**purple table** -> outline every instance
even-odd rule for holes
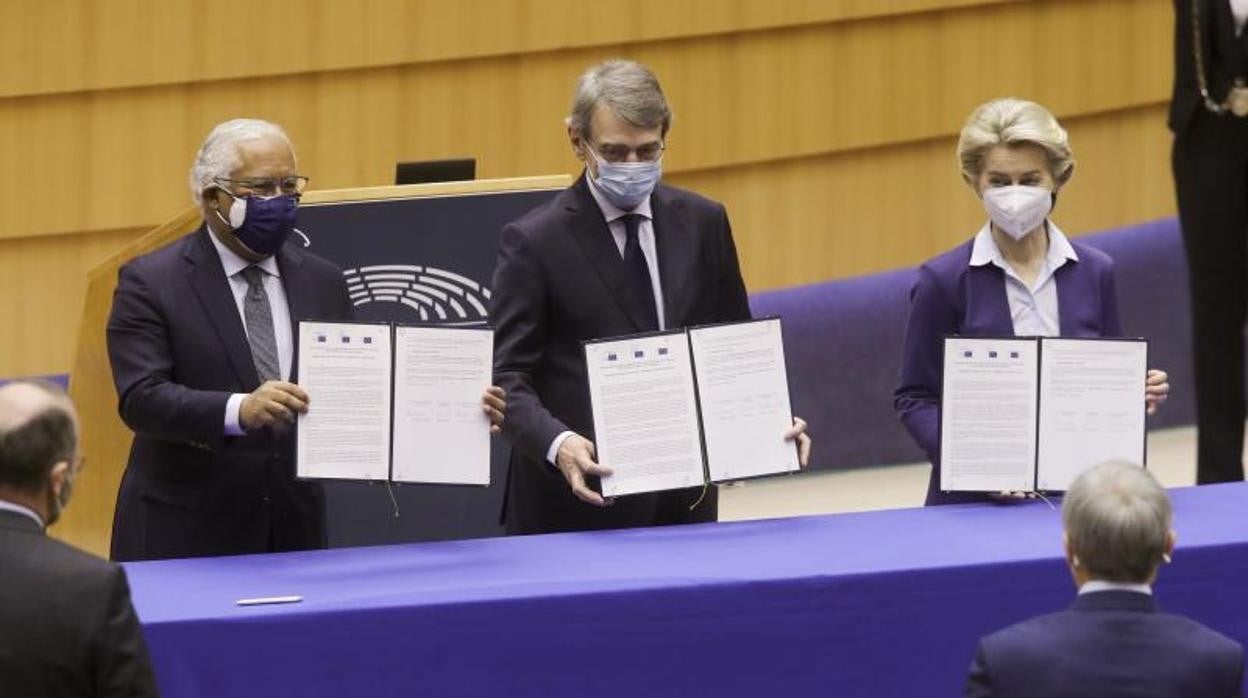
[[[161,686],[168,696],[379,695],[595,696],[876,695],[950,695],[958,692],[978,637],[1003,625],[1067,605],[1074,594],[1061,557],[1059,514],[1040,501],[1014,506],[970,505],[682,527],[129,564],[127,568]],[[1163,609],[1192,616],[1246,643],[1248,632],[1248,483],[1174,490],[1179,545],[1174,564],[1164,569],[1156,591]],[[233,603],[242,597],[303,595],[300,604],[240,608]]]

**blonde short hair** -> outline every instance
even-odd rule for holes
[[[957,147],[958,158],[962,175],[974,184],[982,170],[983,159],[987,152],[997,145],[1013,146],[1027,144],[1037,145],[1046,152],[1051,176],[1059,182],[1068,176],[1075,163],[1066,132],[1048,109],[1036,103],[1014,98],[999,98],[981,105],[972,112],[961,132]]]

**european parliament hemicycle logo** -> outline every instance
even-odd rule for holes
[[[392,303],[405,306],[419,316],[421,322],[461,326],[483,326],[488,322],[487,303],[491,297],[491,290],[461,274],[429,266],[401,265],[374,265],[348,269],[343,271],[352,303],[356,307],[372,303]]]

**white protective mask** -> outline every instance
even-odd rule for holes
[[[987,188],[983,193],[983,203],[992,222],[1001,230],[1016,240],[1020,240],[1043,223],[1052,209],[1052,190],[1045,187],[1013,185],[1011,186]]]
[[[651,195],[662,176],[661,159],[649,162],[633,162],[611,163],[604,160],[591,148],[587,148],[596,162],[597,175],[594,179],[594,183],[606,199],[619,209],[630,212]]]

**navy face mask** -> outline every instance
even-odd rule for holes
[[[242,244],[255,253],[267,257],[276,253],[294,230],[299,199],[298,195],[283,195],[269,198],[237,197],[227,191],[232,200],[228,220],[217,211],[218,217],[233,229],[234,234]]]

